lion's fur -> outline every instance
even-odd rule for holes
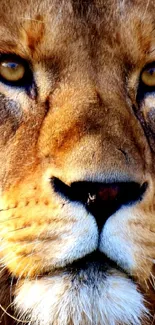
[[[1,287],[0,304],[6,309],[12,302],[11,314],[20,319],[26,319],[37,325],[141,325],[152,324],[155,304],[154,286],[155,242],[155,179],[154,162],[155,140],[154,110],[154,97],[148,96],[137,103],[137,96],[140,74],[146,64],[155,61],[155,1],[135,0],[130,1],[124,0],[40,0],[0,0],[0,55],[4,53],[13,53],[28,61],[34,74],[35,86],[28,90],[7,86],[0,82],[0,238]],[[142,184],[148,182],[148,188],[142,200],[131,206],[122,208],[108,219],[99,236],[95,220],[82,204],[70,201],[57,193],[52,182],[54,176],[69,186],[75,181],[113,182],[134,181]],[[86,273],[77,275],[68,272],[67,265],[97,249],[109,256],[115,265],[108,264],[106,271],[90,265]],[[10,324],[11,320],[5,320],[2,316],[2,323]],[[147,316],[150,310],[151,317]]]

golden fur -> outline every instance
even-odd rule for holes
[[[40,0],[0,0],[0,53],[13,53],[28,61],[33,72],[35,83],[28,92],[0,83],[0,241],[1,284],[0,303],[14,317],[34,324],[47,325],[137,325],[152,324],[155,304],[154,280],[155,272],[155,174],[154,167],[155,135],[155,126],[149,112],[153,115],[154,99],[150,94],[137,103],[137,95],[140,74],[145,65],[155,60],[155,1],[137,0],[130,1],[124,0]],[[99,236],[94,217],[85,208],[81,203],[72,202],[55,191],[52,181],[53,176],[67,185],[80,181],[103,182],[115,182],[132,181],[142,184],[147,182],[148,186],[141,200],[131,206],[122,208],[108,219]],[[109,256],[115,264],[106,271],[106,279],[92,267],[78,279],[76,286],[67,266],[97,249]],[[102,302],[109,294],[110,300],[108,312],[104,314]],[[5,317],[2,310],[2,323],[8,324],[17,322]],[[81,288],[81,283],[86,283],[90,275],[93,282]],[[128,317],[128,302],[133,312]],[[30,302],[32,297],[39,297],[37,301]],[[87,304],[88,298],[92,295],[94,299]],[[128,294],[127,298],[123,296],[124,289]],[[42,314],[42,310],[47,308],[47,314]],[[51,309],[47,305],[51,298]],[[119,287],[118,295],[113,299]],[[149,317],[146,308],[151,312]],[[7,306],[12,303],[10,310]],[[113,288],[112,294],[109,288]]]

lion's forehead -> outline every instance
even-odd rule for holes
[[[116,54],[119,59],[124,57],[129,63],[136,64],[144,58],[144,56],[149,49],[150,43],[153,37],[154,18],[150,19],[150,14],[155,5],[151,2],[147,5],[142,1],[136,2],[131,6],[125,1],[89,1],[88,3],[83,1],[53,1],[51,4],[46,0],[39,2],[35,0],[33,3],[29,1],[25,2],[23,6],[20,6],[19,1],[15,0],[9,7],[2,1],[0,7],[1,14],[3,18],[1,21],[1,37],[0,46],[10,47],[13,46],[14,50],[24,54],[35,60],[48,61],[57,58],[65,61],[67,58],[66,53],[71,58],[78,49],[79,54],[78,61],[80,64],[80,53],[84,61],[90,58],[104,57],[105,59],[97,63],[103,66],[105,60],[112,64],[113,58],[110,60],[109,56]],[[18,16],[15,16],[14,8],[18,7]]]

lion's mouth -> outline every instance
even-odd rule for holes
[[[53,276],[58,276],[64,274],[68,274],[72,279],[74,282],[74,279],[80,281],[87,281],[87,285],[89,281],[93,282],[93,275],[102,274],[102,277],[106,276],[106,275],[109,271],[116,270],[127,275],[128,278],[131,278],[130,274],[128,274],[126,270],[123,269],[103,253],[97,250],[87,255],[79,259],[78,259],[67,265],[39,275],[38,278],[45,278]],[[90,273],[91,271],[91,277],[89,277]]]
[[[73,274],[77,274],[82,271],[87,271],[90,267],[99,271],[99,270],[103,272],[101,273],[106,273],[108,270],[113,268],[119,270],[121,270],[121,268],[113,261],[108,258],[105,254],[98,251],[96,251],[82,258],[75,261],[71,264],[68,265],[64,270]]]

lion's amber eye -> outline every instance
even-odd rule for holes
[[[11,60],[5,60],[0,62],[0,73],[1,77],[8,81],[12,82],[16,82],[20,80],[24,77],[25,72],[25,68],[23,64],[17,61]]]
[[[144,84],[149,87],[154,87],[155,85],[155,64],[153,65],[145,68],[141,75],[141,79]]]

